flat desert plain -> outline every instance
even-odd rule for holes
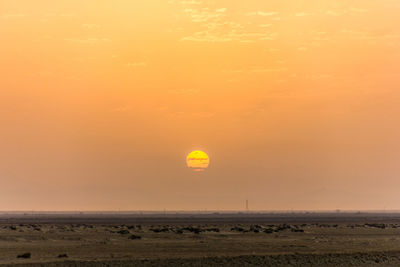
[[[213,214],[21,214],[0,214],[0,265],[32,266],[400,266],[400,214],[394,213],[276,213],[262,214],[217,213]]]

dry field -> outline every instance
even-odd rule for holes
[[[159,216],[66,216],[0,216],[0,264],[10,265],[15,264],[31,266],[253,266],[370,266],[400,266],[400,220],[398,215],[360,214],[338,215],[334,214],[298,215],[247,215]]]

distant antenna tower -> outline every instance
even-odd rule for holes
[[[248,200],[247,198],[246,201],[246,212],[249,213]]]

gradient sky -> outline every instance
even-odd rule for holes
[[[329,209],[400,209],[400,69],[400,4],[398,0],[259,0],[236,1],[228,0],[112,0],[0,0],[0,210],[221,210],[244,209],[246,197],[252,210]],[[209,170],[199,173],[187,169],[185,160],[188,152],[203,149],[211,158]]]

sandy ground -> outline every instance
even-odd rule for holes
[[[0,264],[28,266],[228,266],[289,266],[400,266],[400,219],[396,216],[351,216],[338,218],[334,216],[329,219],[325,216],[305,217],[297,216],[278,218],[227,216],[210,217],[150,217],[146,218],[130,217],[108,219],[107,216],[99,218],[65,217],[0,217]]]

